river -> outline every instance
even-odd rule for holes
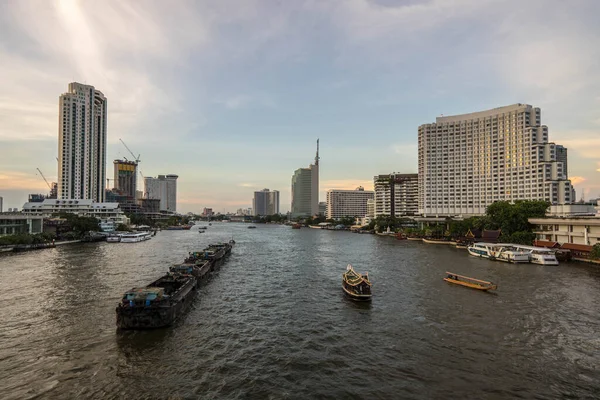
[[[150,241],[139,243],[93,243],[72,245],[0,257],[0,399],[132,398],[323,399],[434,399],[591,398],[600,395],[600,268],[575,262],[558,266],[514,265],[468,257],[466,250],[371,235],[267,225],[251,229],[242,224],[216,222],[202,235],[195,226],[191,231],[162,231]],[[115,307],[126,289],[147,284],[165,272],[170,264],[181,262],[189,251],[201,249],[210,243],[229,240],[232,236],[237,242],[228,261],[200,289],[193,306],[174,326],[162,330],[117,332],[115,325]],[[345,298],[341,289],[341,276],[349,262],[360,272],[368,271],[373,284],[373,303],[357,304]],[[442,280],[445,270],[498,283],[497,294],[485,293],[448,284]]]

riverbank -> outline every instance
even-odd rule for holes
[[[3,254],[17,252],[25,252],[37,250],[41,250],[51,248],[55,248],[56,246],[60,246],[83,242],[80,240],[71,240],[69,241],[56,241],[52,243],[47,243],[24,245],[18,245],[2,246],[0,249],[0,254]]]

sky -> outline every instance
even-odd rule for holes
[[[23,207],[29,193],[48,193],[48,188],[36,168],[50,181],[57,181],[58,129],[58,99],[72,81],[93,85],[108,98],[108,127],[107,176],[112,176],[112,159],[130,157],[120,138],[141,158],[140,169],[144,175],[178,174],[178,212],[200,212],[207,206],[221,213],[251,206],[253,192],[266,188],[280,191],[282,213],[290,209],[291,178],[294,170],[315,161],[316,139],[320,139],[320,199],[324,202],[327,189],[373,188],[373,175],[395,172],[417,173],[417,127],[442,115],[463,114],[516,103],[527,103],[542,109],[542,123],[549,127],[549,140],[568,147],[569,174],[580,198],[600,198],[600,24],[600,1],[594,0],[308,0],[143,1],[0,1],[0,191],[5,207]]]

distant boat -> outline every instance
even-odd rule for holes
[[[444,279],[444,281],[474,289],[486,291],[491,290],[497,290],[497,285],[490,282],[481,280],[452,273],[453,272],[446,272],[447,275]]]
[[[256,226],[252,225],[247,227],[249,228],[247,229],[256,229]]]
[[[292,225],[292,229],[301,229],[302,225],[297,223],[296,223]]]
[[[204,230],[200,230],[197,232],[201,233],[205,233],[207,231]]]
[[[183,225],[179,226],[170,226],[164,229],[169,230],[190,230],[192,226],[193,225]]]
[[[351,299],[359,301],[370,301],[372,296],[371,291],[371,287],[372,285],[367,274],[362,275],[353,270],[352,264],[348,264],[346,272],[343,275],[342,287],[344,291]]]
[[[208,226],[202,226],[198,228],[200,230],[204,230],[208,229]]]

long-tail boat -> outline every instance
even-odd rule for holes
[[[460,275],[450,272],[446,272],[447,275],[444,279],[444,281],[474,289],[486,291],[491,290],[497,290],[497,285],[491,282],[480,280],[473,278]]]
[[[145,287],[134,288],[126,292],[116,309],[117,317],[117,327],[121,329],[148,329],[165,327],[171,325],[185,310],[192,302],[196,287],[196,277],[186,274],[174,274],[168,273]]]
[[[367,273],[363,275],[355,272],[351,264],[348,264],[346,272],[343,275],[342,288],[347,295],[354,300],[361,301],[370,301],[372,296],[371,291],[371,286],[372,286]]]

